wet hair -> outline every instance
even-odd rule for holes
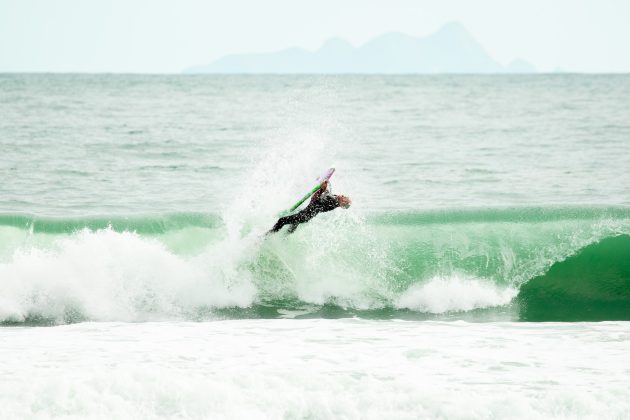
[[[352,203],[352,201],[349,197],[342,195],[338,195],[337,198],[340,207],[348,209]]]

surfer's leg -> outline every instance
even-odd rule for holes
[[[299,225],[299,223],[295,223],[291,225],[288,230],[288,233],[292,233],[296,230]]]
[[[283,227],[287,224],[291,224],[296,223],[295,217],[296,219],[297,214],[280,218],[276,223],[270,230],[268,233],[277,232]]]
[[[279,231],[283,227],[288,224],[292,225],[289,231],[291,233],[296,229],[299,224],[307,222],[315,216],[318,213],[307,207],[307,208],[293,215],[283,217],[278,220],[268,233],[274,233]]]
[[[312,219],[315,215],[320,212],[315,209],[311,208],[307,208],[300,212],[295,215],[296,217],[294,222],[293,222],[288,230],[288,233],[293,233],[297,228],[300,224],[305,223]]]

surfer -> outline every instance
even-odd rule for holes
[[[307,222],[320,213],[331,211],[338,207],[346,209],[350,207],[352,201],[349,197],[342,195],[332,195],[328,188],[329,186],[329,181],[324,181],[318,191],[314,193],[309,204],[306,208],[295,214],[280,218],[267,234],[278,232],[284,225],[290,225],[288,232],[292,233],[297,229],[298,225]]]

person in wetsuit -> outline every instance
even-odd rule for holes
[[[349,197],[341,195],[332,195],[328,189],[329,183],[325,181],[322,186],[312,197],[310,202],[306,208],[295,214],[280,218],[267,234],[278,232],[286,225],[290,225],[288,232],[293,233],[300,224],[307,222],[320,213],[331,211],[338,207],[341,207],[346,209],[350,207],[351,201]]]

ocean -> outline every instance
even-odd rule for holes
[[[317,76],[0,74],[0,292],[0,418],[168,418],[355,419],[630,418],[630,122],[630,75],[557,75]],[[352,197],[353,207],[321,214],[294,232],[263,236],[280,214],[313,187],[316,177],[330,166],[337,169],[331,181],[332,192]]]

